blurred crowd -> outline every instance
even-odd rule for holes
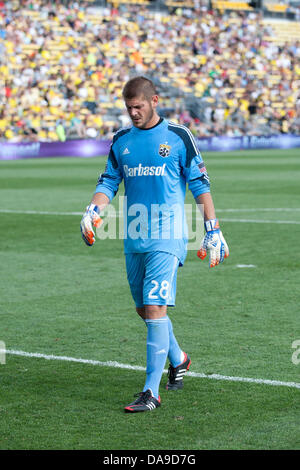
[[[236,136],[287,133],[300,134],[300,41],[277,45],[271,26],[265,26],[260,13],[230,12],[213,12],[200,4],[193,9],[181,8],[157,12],[144,6],[122,5],[94,10],[86,3],[34,0],[14,0],[4,2],[0,1],[0,139],[11,142],[64,140],[77,138],[110,139],[119,126],[126,126],[129,122],[121,95],[123,85],[131,76],[143,74],[154,80],[160,94],[160,114],[185,125],[198,137],[218,135]]]

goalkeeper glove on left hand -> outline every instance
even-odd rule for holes
[[[213,267],[223,262],[225,258],[229,257],[229,249],[226,242],[220,229],[219,224],[217,219],[213,219],[205,222],[205,226],[206,234],[202,241],[199,251],[197,253],[198,257],[203,260],[207,254],[207,250],[209,250],[210,257],[209,258],[209,266]]]
[[[80,225],[81,232],[83,240],[88,246],[92,246],[95,241],[95,234],[92,227],[93,226],[97,228],[102,224],[102,220],[99,215],[100,215],[100,210],[98,206],[94,204],[90,204],[86,209],[86,211],[83,215]]]

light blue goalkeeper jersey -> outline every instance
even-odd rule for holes
[[[140,129],[133,126],[119,130],[114,136],[104,173],[100,175],[96,188],[96,193],[101,192],[107,195],[110,200],[116,195],[120,182],[124,180],[125,191],[124,208],[124,253],[142,253],[154,251],[168,252],[177,256],[182,266],[186,256],[188,237],[184,208],[186,185],[190,189],[194,197],[210,191],[209,179],[200,153],[192,134],[186,127],[171,122],[162,118],[157,125],[149,129]]]

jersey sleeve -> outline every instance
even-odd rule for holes
[[[95,193],[100,193],[98,192],[104,193],[111,201],[117,192],[120,184],[122,180],[122,174],[120,170],[118,162],[112,145],[110,149],[109,155],[107,161],[104,173],[100,174],[97,183]]]
[[[195,198],[201,194],[205,193],[210,192],[210,182],[205,165],[202,158],[201,154],[198,148],[194,138],[190,131],[187,128],[186,131],[184,141],[184,147],[182,152],[180,161],[183,175],[184,175],[189,188]]]

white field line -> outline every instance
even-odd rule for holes
[[[67,216],[82,216],[83,212],[66,212],[46,211],[24,210],[20,210],[0,209],[0,213],[17,214],[42,215]],[[239,219],[225,218],[221,217],[220,220],[224,222],[236,223],[252,223],[275,224],[293,224],[300,225],[300,221],[277,220],[255,219]],[[294,208],[296,209],[288,208],[264,208],[256,209],[250,208],[248,209],[225,209],[217,210],[217,213],[224,212],[257,212],[261,211],[265,212],[267,211],[272,212],[272,211],[276,212],[283,211],[289,212],[300,211],[300,208]],[[118,213],[116,210],[116,212],[108,214],[108,217],[117,217]]]
[[[138,371],[146,371],[145,367],[131,365],[119,363],[115,361],[108,361],[104,362],[100,361],[64,356],[49,355],[38,353],[32,353],[16,350],[0,350],[0,352],[12,355],[33,358],[40,358],[48,360],[65,361],[85,364],[110,367],[121,369],[126,369]],[[263,384],[273,386],[281,386],[300,389],[300,383],[280,381],[277,380],[261,379],[242,377],[228,376],[217,374],[212,374],[208,375],[203,373],[187,372],[186,375],[197,378],[209,379],[234,382],[244,382],[258,384]],[[166,369],[163,373],[167,373]]]
[[[82,212],[65,212],[45,211],[25,210],[18,210],[0,209],[0,213],[16,214],[41,215],[49,215],[68,216],[79,216],[83,214],[83,210]]]
[[[227,208],[223,209],[216,209],[216,212],[221,213],[229,213],[250,212],[248,213],[255,212],[299,212],[300,208]],[[82,215],[83,211],[80,212],[76,211],[48,211],[26,210],[2,209],[0,209],[0,213],[32,214],[41,215],[68,215],[72,216],[77,215]]]
[[[237,264],[236,267],[239,268],[255,268],[258,266],[251,264],[248,265],[244,264]]]
[[[295,221],[279,220],[253,219],[236,219],[226,218],[220,217],[219,220],[223,222],[227,222],[236,223],[234,222],[243,223],[253,223],[272,224],[293,224],[300,225],[300,221]]]
[[[220,209],[216,211],[218,212],[295,212],[300,211],[300,208],[228,208],[226,209]]]

